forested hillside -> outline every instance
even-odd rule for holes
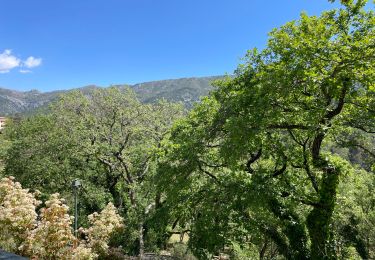
[[[271,32],[265,49],[250,49],[232,76],[171,80],[140,84],[131,87],[117,86],[69,91],[54,100],[47,111],[8,121],[0,139],[0,248],[35,259],[148,259],[150,254],[156,259],[161,256],[167,259],[330,259],[375,259],[375,20],[374,3],[359,1],[341,1],[340,8],[323,12],[317,17],[302,13],[298,20],[289,22]],[[191,105],[202,95],[206,95],[197,104]]]
[[[201,96],[207,95],[212,88],[210,82],[215,79],[222,78],[220,75],[215,77],[187,78],[165,80],[148,82],[132,85],[115,85],[116,88],[123,89],[130,86],[137,94],[138,98],[145,103],[154,102],[160,99],[165,99],[174,102],[182,102],[189,108],[191,108],[193,103],[197,102]],[[52,102],[58,99],[60,95],[69,91],[40,92],[35,90],[24,92],[15,91],[3,88],[0,88],[0,116],[13,115],[18,113],[29,114],[38,109],[44,109]],[[79,88],[79,90],[88,95],[96,89],[101,87],[93,85]]]

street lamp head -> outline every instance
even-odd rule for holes
[[[81,184],[80,180],[76,179],[74,181],[73,179],[72,186],[74,188],[78,188],[82,185]]]

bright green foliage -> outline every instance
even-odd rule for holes
[[[347,1],[342,9],[325,12],[319,17],[302,14],[300,20],[291,22],[271,32],[267,48],[260,52],[255,49],[248,52],[244,64],[239,66],[234,77],[216,83],[217,89],[191,112],[188,118],[178,123],[173,129],[170,143],[166,144],[166,158],[160,169],[161,187],[166,188],[171,211],[167,213],[172,222],[181,218],[181,225],[189,225],[191,230],[189,243],[196,254],[202,257],[222,251],[230,245],[230,239],[259,246],[259,257],[272,256],[272,249],[263,242],[271,239],[277,247],[277,253],[288,259],[336,259],[340,254],[335,245],[338,235],[333,228],[338,188],[346,171],[346,162],[332,155],[326,147],[341,147],[358,149],[366,155],[369,165],[374,164],[375,102],[375,12],[362,9],[366,1]],[[359,255],[365,256],[364,251],[356,246]]]

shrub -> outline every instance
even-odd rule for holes
[[[109,203],[102,211],[100,214],[96,213],[96,212],[88,216],[91,227],[85,231],[88,240],[87,245],[88,248],[92,248],[94,252],[98,253],[100,255],[106,255],[109,248],[108,244],[110,240],[112,234],[120,230],[123,226],[123,219],[119,216],[115,207],[112,203]]]
[[[22,242],[26,239],[28,234],[31,229],[35,228],[37,216],[36,211],[35,211],[40,202],[35,198],[35,194],[31,193],[26,189],[22,189],[21,184],[17,182],[14,182],[14,177],[8,177],[6,178],[2,178],[0,182],[0,248],[14,252],[18,252],[18,248]]]
[[[41,218],[35,229],[31,230],[27,238],[21,247],[24,252],[29,256],[42,259],[46,258],[61,259],[70,259],[70,257],[73,253],[73,247],[78,243],[72,233],[71,227],[72,221],[72,217],[69,216],[68,211],[69,208],[65,205],[63,200],[59,198],[59,194],[56,193],[51,195],[49,200],[45,202],[46,207],[41,209]]]
[[[79,240],[75,238],[72,232],[72,218],[68,213],[69,208],[57,193],[51,195],[48,201],[45,202],[45,207],[41,209],[39,219],[35,208],[41,203],[35,198],[36,194],[22,188],[21,184],[14,181],[14,177],[8,177],[0,180],[0,248],[4,249],[11,252],[21,253],[33,259],[42,259],[83,260],[97,259],[100,256],[107,256],[109,252],[109,243],[111,236],[123,226],[123,221],[113,204],[109,203],[100,213],[95,213],[89,216],[89,221],[91,225],[87,230],[80,228],[80,231],[86,234],[86,240]]]

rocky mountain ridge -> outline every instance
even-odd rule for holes
[[[128,86],[134,90],[141,101],[146,102],[152,102],[163,98],[175,102],[183,102],[187,107],[191,107],[193,103],[198,101],[201,96],[207,95],[212,88],[211,81],[222,78],[224,76],[213,76],[211,77],[198,77],[174,79],[156,81],[141,83],[133,85],[113,85],[121,89],[122,89]],[[24,92],[12,90],[4,88],[0,88],[0,116],[5,116],[19,114],[31,113],[39,108],[48,106],[48,104],[55,100],[62,94],[73,90],[66,90],[47,92],[41,92],[34,90]],[[90,85],[77,89],[88,94],[96,89],[101,87],[94,85]]]

